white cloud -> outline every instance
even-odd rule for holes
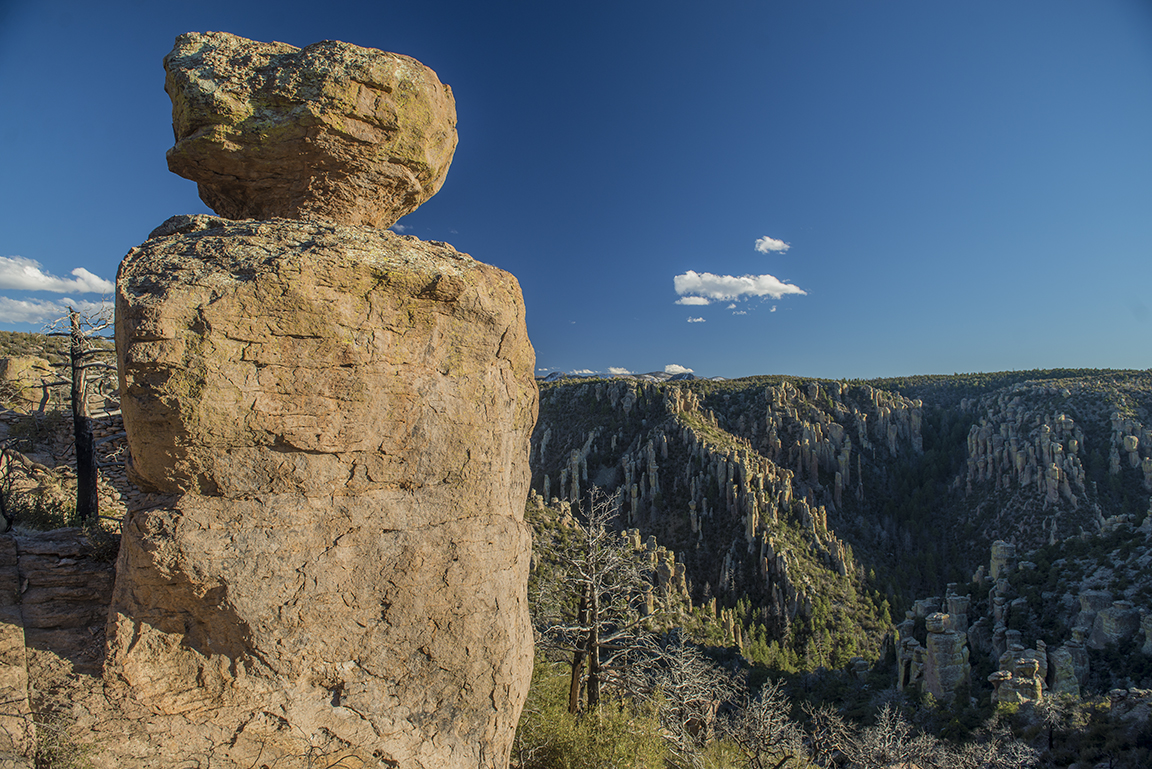
[[[783,253],[790,249],[790,245],[781,240],[775,239],[768,236],[764,236],[755,241],[755,250],[762,253],[777,252]]]
[[[672,374],[693,373],[693,369],[682,366],[678,364],[667,364],[664,368],[665,373]]]
[[[392,225],[389,229],[397,233],[401,234],[412,228],[408,226],[396,223]]]
[[[45,273],[39,263],[34,260],[18,257],[0,257],[0,288],[63,293],[110,293],[114,291],[114,283],[97,276],[84,268],[76,268],[70,272],[75,277],[71,280]]]
[[[707,298],[698,296],[686,296],[674,302],[679,305],[709,305],[711,301]]]
[[[597,373],[597,372],[591,370],[584,369],[580,370],[574,370],[569,373],[576,375],[591,375]]]
[[[777,311],[777,307],[776,306],[772,306],[770,310],[770,312],[774,312],[773,313]]]
[[[788,294],[806,295],[806,292],[795,285],[783,282],[771,275],[747,275],[743,276],[717,275],[710,273],[698,273],[690,270],[685,273],[674,277],[674,286],[677,294],[687,297],[704,297],[710,300],[725,301],[734,301],[753,296],[769,296],[776,299]]]
[[[736,308],[736,304],[734,303],[727,305],[726,309],[732,309]]]
[[[741,310],[737,310],[739,311],[735,311],[731,314],[736,315],[746,315],[747,313],[748,312]]]
[[[62,301],[53,301],[34,299],[16,299],[0,296],[0,323],[48,323],[62,318],[68,314],[68,304],[84,315],[94,315],[109,311],[111,306],[107,303],[84,301],[73,301],[66,298]]]
[[[609,367],[608,372],[613,375],[628,375],[632,373],[632,372],[625,368],[615,367]]]
[[[693,323],[705,322],[705,319],[702,317],[689,317],[686,322]]]

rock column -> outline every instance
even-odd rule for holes
[[[109,625],[108,689],[125,705],[151,711],[147,733],[109,748],[124,766],[178,756],[222,767],[344,765],[444,768],[505,767],[532,670],[532,642],[525,595],[531,538],[522,518],[529,480],[529,436],[536,417],[537,394],[520,290],[514,277],[446,247],[365,225],[392,220],[419,197],[402,193],[401,170],[373,160],[421,150],[413,139],[385,152],[375,142],[398,132],[421,99],[452,99],[430,70],[406,58],[331,42],[299,50],[216,34],[182,36],[166,61],[177,129],[226,123],[229,129],[188,134],[176,148],[182,167],[222,168],[228,154],[212,141],[240,146],[244,185],[242,214],[293,218],[231,221],[211,216],[174,216],[124,259],[117,284],[117,344],[124,415],[135,483],[150,494],[127,515]],[[267,149],[284,136],[310,150],[364,151],[373,157],[339,157],[315,168],[356,167],[358,174],[324,177],[314,187],[373,196],[372,179],[389,178],[378,199],[352,201],[348,220],[307,196],[308,184],[294,179],[286,196],[260,196],[276,176],[310,172],[291,165],[292,148]],[[242,194],[207,172],[200,188],[210,202]],[[452,116],[417,132],[456,134]],[[264,101],[236,95],[280,88]],[[400,197],[391,214],[379,206]],[[304,86],[328,94],[313,99]]]

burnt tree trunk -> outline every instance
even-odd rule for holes
[[[87,383],[84,365],[87,342],[81,328],[79,312],[70,310],[70,327],[71,398],[76,458],[77,482],[76,516],[79,521],[97,520],[98,514],[98,491],[97,480],[98,474],[92,425],[87,406]]]
[[[589,661],[587,698],[589,710],[594,710],[598,705],[600,694],[601,673],[600,660],[599,615],[598,594],[594,588],[590,593],[589,610],[589,632],[587,648]]]
[[[579,710],[580,704],[585,653],[584,649],[578,649],[574,653],[572,662],[569,698],[569,712],[575,715]],[[585,625],[587,621],[588,609],[587,586],[581,597],[577,617],[577,625]]]

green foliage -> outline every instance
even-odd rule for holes
[[[49,530],[76,525],[74,496],[67,493],[61,478],[54,473],[45,472],[40,475],[38,487],[18,490],[13,487],[13,474],[19,472],[16,468],[17,460],[5,456],[3,474],[0,478],[0,508],[3,512],[5,524],[38,530]]]
[[[52,337],[45,334],[5,331],[0,331],[0,357],[42,357],[53,363],[61,363],[67,360],[70,341],[65,337]]]
[[[74,504],[43,493],[28,492],[28,493],[13,495],[6,504],[13,517],[14,523],[24,528],[45,531],[77,525]]]
[[[515,769],[614,769],[625,767],[632,769],[663,769],[667,755],[660,733],[658,716],[653,704],[637,704],[630,701],[604,702],[594,711],[576,715],[570,714],[566,707],[568,679],[566,668],[538,658],[528,699],[519,723],[513,747],[511,766]]]
[[[104,519],[96,520],[89,519],[81,524],[84,539],[91,549],[89,557],[98,562],[115,563],[118,557],[121,541],[120,525],[118,521]]]

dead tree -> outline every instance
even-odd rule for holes
[[[749,769],[783,769],[791,764],[798,766],[808,765],[809,754],[804,743],[804,734],[800,727],[790,716],[791,706],[779,682],[771,682],[763,687],[756,697],[745,701],[744,705],[735,715],[724,722],[724,733],[741,752]]]
[[[4,525],[3,532],[11,531],[17,516],[17,508],[13,493],[13,487],[15,471],[14,465],[15,459],[14,452],[10,447],[9,442],[0,443],[0,515],[3,519]]]
[[[684,642],[678,631],[672,631],[666,638],[666,643],[649,643],[650,653],[645,663],[651,683],[651,692],[659,706],[659,716],[665,741],[674,758],[673,765],[680,767],[697,767],[702,765],[704,748],[713,735],[721,706],[733,699],[741,685],[729,674],[704,655],[697,647]]]
[[[48,336],[66,336],[70,337],[68,369],[70,376],[46,384],[50,386],[70,386],[70,395],[76,462],[77,484],[76,517],[81,523],[97,519],[99,514],[98,472],[93,431],[93,417],[89,404],[91,377],[90,372],[97,370],[116,370],[115,366],[107,362],[106,356],[115,353],[111,349],[93,346],[92,340],[99,337],[99,332],[110,328],[114,323],[107,312],[86,316],[69,306],[69,315],[53,323]],[[67,319],[67,331],[60,330]]]
[[[898,709],[886,703],[876,716],[876,723],[857,732],[845,745],[844,751],[850,766],[860,769],[882,769],[886,767],[902,765],[920,765],[937,750],[937,741],[934,737],[916,733],[912,725]]]
[[[832,768],[837,766],[839,761],[848,753],[850,744],[854,737],[854,730],[842,716],[827,703],[817,708],[805,702],[800,705],[808,720],[810,759],[815,766]]]
[[[598,705],[604,687],[615,685],[622,690],[629,671],[629,660],[635,651],[638,630],[646,618],[638,606],[647,590],[652,590],[652,572],[642,553],[635,550],[614,526],[618,511],[618,496],[608,497],[594,488],[587,516],[577,516],[571,527],[542,554],[554,567],[554,578],[543,588],[551,594],[541,604],[545,605],[544,614],[537,622],[545,646],[571,655],[571,674],[569,692],[569,711],[578,712],[583,701],[590,710]]]

